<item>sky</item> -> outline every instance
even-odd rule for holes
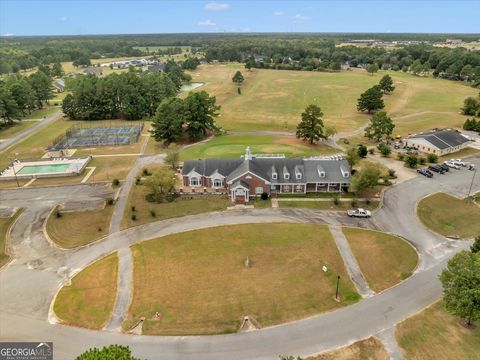
[[[210,1],[108,0],[92,0],[88,1],[68,0],[47,1],[39,0],[0,0],[0,36],[21,35],[72,35],[97,34],[164,33],[243,32],[374,32],[447,33],[480,33],[480,0],[462,1],[421,0],[399,1],[362,1],[358,0],[342,1],[241,1]]]

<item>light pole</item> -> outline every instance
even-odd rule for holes
[[[471,192],[473,185],[477,170],[476,166],[473,173],[472,179],[469,190],[467,197],[468,200],[470,197]]]
[[[336,293],[335,299],[338,300],[339,290],[339,283],[340,277],[338,274],[337,278]]]
[[[15,163],[16,159],[14,158],[12,162],[12,167],[14,174],[17,185],[17,187],[19,187],[19,183],[17,175],[15,168]],[[17,154],[19,153],[15,153],[15,156],[19,155]]]

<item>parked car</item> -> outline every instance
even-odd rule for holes
[[[371,212],[367,210],[360,208],[353,210],[347,210],[347,215],[351,217],[367,218],[371,217]]]
[[[450,160],[450,161],[457,165],[465,167],[466,165],[466,163],[461,159],[454,159]]]
[[[437,165],[432,165],[428,167],[429,170],[442,174],[446,173],[444,169]]]
[[[444,164],[445,165],[451,168],[453,168],[459,170],[460,168],[460,166],[453,163],[454,162],[449,161],[445,161]]]
[[[433,173],[432,172],[425,168],[416,169],[418,170],[416,171],[420,174],[429,178],[432,178],[433,177]]]
[[[449,172],[450,169],[447,165],[443,164],[438,164],[438,166],[440,166],[443,170],[444,168],[445,172]]]
[[[468,170],[473,171],[475,171],[475,165],[473,164],[469,164],[468,166]]]

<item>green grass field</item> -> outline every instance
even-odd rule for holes
[[[372,210],[376,209],[379,205],[379,201],[373,200],[368,204],[364,201],[356,201],[355,207],[354,205],[353,207],[351,201],[341,201],[336,205],[333,201],[279,201],[279,208],[304,208],[320,210],[345,211],[354,208],[360,207],[368,210]]]
[[[222,108],[219,124],[227,130],[294,130],[305,107],[312,103],[319,105],[323,110],[326,125],[335,125],[338,131],[351,131],[366,123],[370,116],[356,112],[356,105],[359,95],[368,88],[377,83],[386,72],[381,71],[373,76],[368,75],[365,71],[356,71],[332,73],[291,71],[265,70],[256,69],[248,71],[238,64],[224,65],[202,65],[192,73],[193,80],[207,83],[199,90],[205,90],[216,96]],[[419,77],[399,72],[389,72],[395,82],[396,90],[391,94],[384,97],[387,112],[391,114],[397,125],[396,134],[402,135],[441,126],[459,126],[466,118],[458,113],[466,96],[476,96],[478,91],[461,83],[439,79]],[[242,95],[237,94],[237,87],[232,83],[231,78],[237,69],[241,70],[246,79],[242,87]]]
[[[226,158],[228,157],[237,158],[245,154],[246,148],[249,145],[253,154],[267,153],[272,154],[284,154],[288,157],[303,156],[326,155],[339,153],[340,151],[323,144],[310,145],[308,142],[305,142],[292,136],[253,135],[221,135],[207,142],[192,146],[181,152],[181,160],[196,159],[215,158]]]
[[[0,140],[7,139],[14,136],[15,135],[20,132],[23,131],[36,124],[36,122],[34,121],[20,121],[16,122],[12,125],[8,127],[0,129]]]
[[[18,210],[13,216],[9,217],[0,217],[0,268],[9,261],[10,258],[6,251],[7,242],[6,244],[7,237],[7,233],[11,226],[21,213],[21,210]]]
[[[417,214],[423,224],[432,230],[445,236],[458,236],[461,238],[472,238],[478,235],[480,232],[480,206],[462,199],[459,199],[444,193],[437,193],[423,199],[418,203]]]
[[[480,327],[473,329],[467,329],[459,324],[459,319],[447,313],[441,300],[421,312],[406,320],[397,325],[396,334],[397,341],[405,358],[412,360],[473,360],[479,358],[480,350]]]
[[[109,319],[115,303],[117,287],[118,255],[114,253],[96,262],[84,269],[72,278],[71,284],[64,286],[59,292],[55,300],[54,307],[54,311],[58,318],[65,324],[95,329],[101,329]]]
[[[367,281],[371,289],[377,292],[384,290],[396,284],[410,276],[413,272],[418,262],[418,256],[414,248],[401,238],[380,232],[356,228],[349,228],[345,227],[342,230],[359,265],[361,270]]]
[[[348,305],[358,301],[359,297],[350,281],[332,236],[325,225],[276,223],[272,224],[250,224],[212,228],[182,233],[143,242],[132,247],[134,259],[134,287],[132,303],[123,329],[128,329],[142,317],[146,317],[142,333],[152,335],[175,335],[229,333],[237,331],[243,316],[250,315],[263,327],[290,321]],[[334,301],[337,273],[345,280],[340,282],[341,302]],[[325,265],[331,270],[326,274],[320,269]],[[244,265],[248,256],[250,267]],[[155,317],[156,312],[160,312],[160,318]]]

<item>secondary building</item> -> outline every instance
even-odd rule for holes
[[[435,154],[439,156],[456,152],[468,146],[469,140],[459,132],[455,130],[448,129],[444,130],[441,130],[418,134],[410,136],[406,139],[405,145],[408,147],[414,148],[422,152]]]
[[[334,192],[347,191],[351,177],[350,168],[347,161],[337,157],[313,158],[286,158],[282,155],[252,155],[248,147],[245,156],[238,158],[194,160],[185,160],[182,171],[183,186],[193,192],[200,192],[214,189],[220,192],[224,191],[228,193],[232,201],[239,203],[248,202],[250,198],[266,193],[272,195],[281,193]]]

